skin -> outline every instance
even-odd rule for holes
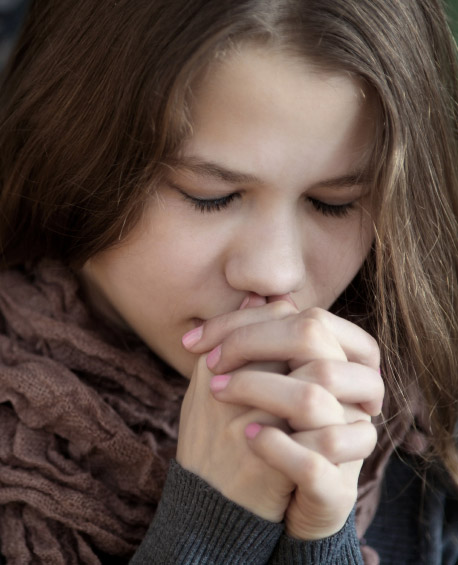
[[[328,309],[358,271],[373,240],[372,225],[363,193],[368,191],[364,185],[350,185],[345,187],[319,186],[322,182],[354,173],[363,168],[371,138],[373,124],[359,84],[341,75],[318,74],[304,63],[278,54],[269,55],[254,50],[229,60],[212,70],[197,89],[192,115],[194,134],[183,148],[182,159],[209,162],[257,177],[260,182],[232,183],[182,167],[171,170],[168,179],[151,200],[142,220],[122,243],[100,253],[87,262],[81,272],[95,300],[112,319],[133,329],[154,351],[189,378],[196,359],[181,347],[181,337],[199,322],[237,309],[249,292],[268,297],[289,294],[301,311],[313,306]],[[242,193],[227,208],[217,212],[201,213],[176,187],[196,198],[219,198],[235,192]],[[322,215],[308,200],[310,196],[335,205],[355,202],[354,208],[343,218]]]
[[[248,308],[236,316],[223,316],[207,323],[200,341],[192,347],[192,351],[204,351],[221,341],[221,354],[216,364],[210,363],[215,376],[208,370],[209,356],[202,356],[197,364],[183,404],[177,458],[182,465],[201,476],[226,496],[255,513],[271,521],[285,520],[286,532],[293,537],[306,540],[319,539],[332,535],[342,528],[356,500],[358,478],[363,459],[369,455],[375,446],[376,434],[368,416],[380,413],[384,390],[378,369],[379,351],[374,340],[360,328],[321,309],[314,308],[301,312],[284,300],[268,305]],[[259,297],[253,297],[253,302],[259,303]],[[209,381],[213,396],[208,392]],[[248,442],[242,441],[244,432]]]
[[[372,144],[373,116],[360,84],[347,75],[318,71],[306,62],[275,51],[247,48],[211,66],[195,86],[192,110],[193,135],[184,143],[178,165],[170,169],[139,222],[121,244],[99,253],[86,263],[80,273],[92,302],[113,322],[133,330],[162,358],[191,380],[182,409],[177,459],[186,468],[197,473],[231,499],[268,520],[285,520],[289,534],[306,540],[330,535],[342,527],[353,505],[361,462],[374,448],[375,430],[368,420],[380,410],[384,390],[378,373],[379,351],[373,339],[355,325],[325,312],[358,272],[374,238],[368,200],[369,182],[361,181]]]

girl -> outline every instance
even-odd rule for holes
[[[458,564],[457,347],[457,81],[455,48],[438,0],[388,0],[98,1],[42,0],[31,3],[28,21],[5,76],[2,90],[0,147],[2,272],[0,281],[1,551],[7,563],[198,563],[417,563]]]

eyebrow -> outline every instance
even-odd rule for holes
[[[246,184],[264,184],[263,180],[252,174],[230,169],[216,163],[203,161],[195,158],[183,158],[176,161],[174,168],[188,171],[198,175],[211,178],[235,185]],[[367,172],[363,170],[359,170],[347,174],[323,180],[314,184],[312,188],[345,188],[359,184],[365,184],[369,182]]]
[[[177,161],[176,165],[178,169],[184,169],[198,175],[220,180],[230,184],[263,184],[262,180],[254,175],[226,168],[221,165],[211,162],[201,161],[194,158],[185,158]]]

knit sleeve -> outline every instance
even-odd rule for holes
[[[342,529],[334,535],[320,540],[312,541],[305,541],[294,539],[283,533],[280,538],[272,555],[269,561],[269,565],[289,565],[293,563],[299,565],[363,565],[363,560],[361,555],[359,542],[357,537],[353,511]]]
[[[130,565],[151,565],[169,563],[180,565],[201,563],[210,564],[266,564],[283,530],[283,525],[266,521],[227,499],[198,476],[183,469],[176,461],[172,461],[160,503],[154,519],[142,543],[131,561]]]
[[[183,469],[176,461],[172,461],[160,504],[155,517],[141,545],[129,565],[151,565],[169,563],[184,565],[201,563],[212,564],[258,564],[285,565],[289,564],[360,565],[362,561],[352,513],[341,531],[326,539],[310,542],[295,540],[283,534],[283,525],[266,521],[229,500],[196,475]]]

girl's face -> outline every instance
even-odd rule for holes
[[[129,326],[161,357],[185,376],[191,375],[195,360],[181,345],[182,335],[207,319],[238,309],[249,291],[270,298],[289,293],[300,310],[315,306],[327,309],[355,276],[368,252],[373,238],[372,224],[368,208],[370,181],[362,183],[358,178],[364,171],[371,149],[374,131],[373,116],[359,83],[348,75],[318,71],[300,60],[278,52],[249,48],[213,65],[195,88],[192,109],[193,134],[183,146],[180,161],[152,197],[142,219],[121,244],[101,252],[89,260],[82,269],[82,275],[93,303],[113,322]]]

